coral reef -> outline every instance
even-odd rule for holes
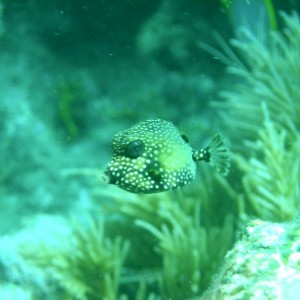
[[[229,110],[230,126],[239,128],[238,134],[233,134],[232,139],[243,143],[234,157],[237,166],[241,172],[241,185],[243,190],[240,194],[240,200],[245,202],[245,212],[259,218],[251,221],[241,232],[239,240],[227,254],[224,260],[224,264],[211,286],[201,299],[298,299],[300,281],[299,258],[299,249],[300,167],[299,152],[300,148],[299,119],[297,115],[300,109],[298,84],[300,77],[299,69],[300,43],[300,26],[299,17],[295,12],[291,16],[281,13],[286,25],[282,32],[272,32],[270,36],[256,36],[247,28],[242,29],[240,38],[233,41],[233,45],[239,50],[242,60],[238,59],[233,52],[227,50],[233,63],[229,69],[231,73],[237,76],[239,84],[231,92],[222,92],[225,102],[216,106]],[[237,179],[233,184],[236,188],[240,184]],[[224,115],[224,120],[228,119],[228,115]]]
[[[233,56],[229,58],[230,65],[229,72],[233,75],[237,76],[240,82],[234,89],[220,93],[225,100],[225,106],[228,110],[228,114],[234,119],[229,126],[233,127],[238,125],[242,135],[249,138],[256,134],[263,122],[264,118],[263,111],[261,106],[262,102],[265,102],[270,115],[270,119],[293,135],[289,138],[294,139],[295,129],[300,127],[298,115],[300,109],[298,100],[299,94],[299,90],[297,87],[297,80],[300,76],[299,65],[299,51],[300,31],[299,16],[295,13],[290,16],[282,12],[282,17],[285,23],[284,32],[271,32],[270,36],[262,31],[258,36],[246,27],[242,27],[239,32],[238,39],[233,39],[232,44],[236,49],[241,57],[241,61]]]
[[[258,220],[252,220],[243,230],[239,240],[232,249],[227,254],[225,258],[225,262],[212,285],[206,294],[200,300],[208,300],[230,299],[234,300],[243,299],[250,299],[295,300],[299,298],[300,284],[300,260],[299,243],[300,245],[299,223],[275,223]]]
[[[40,298],[43,292],[54,294],[61,299],[76,299],[80,300],[93,299],[99,299],[100,294],[102,299],[117,299],[121,271],[124,261],[129,249],[129,245],[128,241],[124,241],[121,237],[107,238],[104,232],[104,223],[98,218],[87,217],[83,218],[79,221],[56,218],[56,224],[54,227],[49,217],[42,217],[34,222],[34,227],[29,227],[16,235],[13,242],[10,247],[18,249],[14,259],[11,258],[6,244],[7,239],[2,239],[0,244],[1,252],[1,261],[9,267],[19,269],[15,274],[9,269],[7,277],[14,278],[14,281],[27,281],[28,286],[33,284],[27,276],[30,274],[33,281],[36,275],[41,278],[35,284],[36,288],[32,290],[35,297]],[[56,238],[50,240],[48,236],[41,236],[40,227],[49,228],[49,234]],[[53,284],[55,284],[57,290],[53,289]],[[50,290],[46,286],[50,285]]]
[[[172,299],[188,299],[200,295],[208,286],[212,276],[216,271],[226,253],[233,243],[236,225],[234,210],[226,200],[231,198],[226,194],[226,190],[218,180],[209,176],[206,169],[202,174],[202,181],[182,191],[168,192],[162,194],[144,195],[129,194],[121,190],[117,192],[113,187],[109,190],[104,191],[100,188],[96,193],[96,198],[108,197],[110,202],[106,208],[110,215],[115,214],[117,219],[121,219],[125,229],[115,228],[119,234],[128,236],[131,242],[131,254],[128,260],[128,266],[138,274],[141,267],[148,270],[149,278],[144,278],[144,283],[148,291]],[[217,193],[223,194],[220,205],[220,214],[216,215],[214,209],[218,198]]]
[[[249,144],[249,149],[253,150],[255,156],[247,160],[241,156],[236,157],[237,164],[245,174],[242,180],[246,198],[249,202],[250,208],[256,215],[263,219],[280,222],[294,219],[298,215],[300,206],[299,176],[300,172],[299,144],[300,138],[294,135],[295,140],[292,142],[288,142],[290,133],[283,129],[277,131],[275,123],[271,121],[266,110],[266,118],[263,124],[263,128],[258,132],[258,140],[253,144]]]
[[[240,152],[234,156],[238,166],[243,173],[242,179],[243,193],[249,209],[248,213],[266,220],[277,221],[291,220],[298,214],[300,205],[299,175],[300,163],[299,157],[300,139],[299,129],[300,125],[298,116],[300,112],[300,95],[298,84],[300,77],[299,55],[300,51],[300,27],[299,16],[295,13],[290,16],[282,14],[285,24],[283,32],[272,32],[270,36],[257,36],[245,27],[241,30],[239,39],[234,40],[233,43],[243,60],[239,60],[230,51],[232,65],[229,67],[229,71],[236,76],[239,82],[233,90],[220,93],[225,101],[216,105],[229,113],[224,116],[224,121],[230,117],[230,122],[226,122],[231,129],[233,144],[240,145],[235,149]],[[238,132],[232,129],[238,127]]]
[[[230,77],[223,77],[218,53],[210,60],[199,51],[198,42],[210,43],[212,35],[204,32],[214,26],[212,20],[221,13],[214,10],[221,1],[176,1],[163,0],[152,2],[135,20],[133,6],[142,10],[146,1],[124,1],[108,2],[74,1],[73,6],[67,1],[40,2],[6,1],[3,17],[0,8],[0,30],[10,28],[13,35],[4,30],[0,41],[0,64],[3,75],[0,92],[0,201],[2,209],[0,228],[3,235],[0,239],[0,299],[120,300],[245,299],[294,299],[299,287],[299,260],[300,156],[300,101],[300,26],[298,13],[282,14],[284,29],[268,34],[263,30],[257,34],[244,27],[232,42],[233,48],[226,46],[222,51],[228,66]],[[184,116],[197,122],[197,133],[203,140],[218,127],[227,132],[233,152],[234,164],[229,177],[224,178],[202,165],[195,183],[177,191],[148,195],[131,194],[100,182],[102,171],[108,157],[108,145],[113,134],[125,125],[143,120],[151,115],[182,123]],[[220,90],[221,83],[230,85],[221,94],[221,99],[210,107],[209,99]],[[42,23],[41,5],[46,5],[49,18]],[[95,21],[97,15],[109,20],[104,25]],[[221,118],[210,113],[215,108],[223,113]],[[215,26],[227,30],[228,21]],[[140,48],[134,48],[135,40]]]
[[[76,221],[58,217],[54,226],[49,217],[29,222],[33,225],[12,238],[7,237],[0,240],[0,261],[6,268],[6,280],[21,282],[24,289],[34,285],[33,294],[38,299],[44,294],[66,299],[92,300],[97,299],[160,299],[171,298],[177,300],[197,297],[207,288],[212,277],[220,265],[226,253],[232,246],[236,226],[231,206],[225,202],[226,191],[219,182],[203,172],[203,182],[186,191],[141,196],[102,186],[94,191],[96,201],[94,211],[98,206],[101,216],[109,216],[99,221],[98,217],[91,216],[83,217]],[[215,216],[214,206],[217,192],[224,194],[222,199],[224,215]],[[211,185],[215,188],[207,190],[207,185]],[[47,230],[47,237],[40,229]]]

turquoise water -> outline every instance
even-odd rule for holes
[[[150,300],[167,299],[294,299],[300,289],[299,210],[300,147],[299,120],[300,44],[299,1],[245,1],[147,0],[77,1],[0,0],[0,299]],[[168,120],[176,126],[185,141],[194,149],[204,148],[216,132],[225,138],[231,153],[231,169],[228,176],[222,176],[207,164],[197,162],[197,177],[191,184],[175,190],[145,195],[127,192],[108,182],[103,173],[112,156],[111,142],[115,134],[149,118]],[[170,154],[163,158],[165,171],[173,167]],[[155,173],[155,180],[162,178]]]

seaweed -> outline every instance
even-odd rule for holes
[[[243,197],[248,205],[247,213],[266,220],[277,221],[291,220],[299,213],[300,201],[299,178],[300,162],[299,158],[300,140],[299,128],[300,98],[300,92],[298,85],[300,78],[300,24],[298,15],[294,13],[290,16],[284,13],[280,13],[286,25],[282,32],[271,32],[268,37],[263,33],[256,35],[249,29],[245,27],[242,28],[238,39],[233,40],[232,44],[238,51],[238,56],[226,51],[232,56],[227,60],[232,62],[228,71],[235,76],[237,83],[232,90],[222,92],[223,102],[217,102],[213,105],[226,110],[223,119],[231,130],[233,144],[239,145],[235,149],[237,153],[233,157],[242,175]],[[240,185],[238,177],[236,186]],[[233,129],[238,127],[238,131]]]
[[[200,182],[186,189],[150,195],[141,195],[131,194],[115,188],[104,190],[100,187],[95,194],[96,199],[107,197],[110,201],[106,208],[107,214],[118,219],[120,223],[116,223],[114,230],[120,235],[129,238],[131,245],[131,252],[127,260],[126,268],[137,274],[135,285],[144,284],[147,292],[162,296],[162,299],[186,299],[198,296],[208,287],[212,277],[220,265],[226,253],[232,246],[235,234],[236,222],[233,208],[225,202],[230,198],[226,191],[217,178],[211,177],[204,169]],[[218,214],[215,210],[216,201],[220,200]],[[216,197],[217,193],[223,194],[223,198]],[[142,270],[146,270],[147,276],[143,276]],[[125,272],[124,277],[124,282],[128,276]]]
[[[201,299],[248,299],[252,298],[269,299],[293,299],[299,289],[300,276],[299,263],[299,219],[300,197],[300,135],[299,130],[300,92],[298,86],[300,79],[300,26],[299,17],[295,12],[290,15],[280,13],[286,25],[281,32],[272,32],[268,35],[255,35],[247,28],[242,28],[240,37],[232,42],[238,51],[238,56],[226,49],[232,63],[228,70],[236,76],[238,84],[233,90],[221,93],[225,102],[213,104],[228,111],[224,118],[231,128],[239,128],[232,136],[232,140],[239,144],[233,157],[239,171],[237,173],[241,179],[236,176],[235,181],[229,189],[237,191],[245,205],[245,212],[254,218],[241,230],[239,240],[227,254],[224,260],[224,264],[210,288]]]
[[[218,286],[238,278],[238,282],[229,286],[237,296],[242,295],[242,284],[247,278],[247,299],[260,292],[261,278],[255,272],[264,263],[266,279],[264,288],[277,281],[274,276],[282,271],[287,271],[293,283],[298,284],[299,248],[299,229],[297,216],[299,212],[299,162],[300,136],[299,132],[300,94],[298,86],[300,79],[300,26],[298,17],[295,13],[290,16],[282,14],[286,27],[282,32],[273,32],[267,37],[263,31],[259,37],[246,28],[241,29],[240,36],[231,43],[237,50],[237,54],[227,48],[229,71],[236,80],[234,87],[221,93],[222,101],[213,105],[223,111],[223,122],[228,125],[234,152],[233,159],[235,163],[230,178],[226,179],[217,174],[208,173],[204,165],[195,184],[177,191],[148,195],[133,194],[99,183],[93,188],[94,203],[89,203],[92,213],[87,218],[76,222],[66,218],[64,229],[60,233],[48,231],[44,241],[31,230],[24,240],[16,242],[13,249],[21,258],[11,265],[0,250],[1,265],[7,273],[14,273],[19,268],[26,271],[24,276],[12,274],[5,277],[20,284],[25,295],[29,289],[36,299],[120,300],[131,299],[141,300],[184,299],[198,299],[204,292],[204,299],[211,299],[219,293]],[[99,169],[94,175],[92,170],[79,170],[84,175],[99,178]],[[238,227],[244,228],[236,245],[232,249]],[[282,222],[292,220],[291,225],[272,223],[268,221]],[[251,222],[245,227],[250,215],[259,218]],[[44,284],[33,287],[35,281],[41,280]],[[237,262],[243,262],[243,275],[239,274],[241,265]],[[57,225],[52,215],[51,226]],[[100,219],[94,216],[95,212],[100,214]],[[291,241],[287,248],[281,247]],[[224,267],[218,272],[224,262]]]
[[[60,296],[66,299],[90,300],[97,299],[118,299],[118,292],[122,266],[129,250],[129,242],[120,237],[110,238],[105,237],[103,221],[98,218],[86,217],[82,222],[66,220],[70,229],[67,234],[61,234],[59,241],[56,235],[56,244],[50,243],[49,238],[44,241],[41,240],[32,245],[22,242],[17,245],[17,251],[22,258],[26,261],[24,265],[33,265],[40,269],[44,269],[47,274],[47,278],[63,291]]]

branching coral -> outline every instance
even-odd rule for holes
[[[290,220],[297,215],[300,205],[300,194],[299,189],[300,179],[300,135],[299,131],[300,95],[299,85],[300,79],[300,24],[298,15],[295,13],[290,16],[282,14],[285,24],[283,32],[274,32],[269,36],[258,36],[246,28],[242,28],[239,39],[234,40],[233,44],[241,55],[243,63],[227,48],[227,52],[231,58],[231,64],[228,71],[237,76],[239,82],[233,90],[221,93],[226,103],[216,104],[229,112],[224,119],[230,127],[239,129],[233,135],[234,144],[243,145],[239,149],[241,154],[235,155],[235,160],[241,170],[245,172],[242,181],[247,202],[251,208],[248,212],[261,218],[276,221]]]
[[[148,278],[151,278],[150,273],[154,274],[151,282],[141,276],[140,282],[146,284],[147,290],[167,298],[178,299],[186,299],[192,297],[199,296],[208,285],[211,278],[228,250],[231,246],[234,238],[234,227],[233,214],[226,207],[226,194],[223,193],[223,206],[216,214],[214,200],[218,189],[222,191],[222,186],[215,180],[204,175],[195,185],[180,191],[149,195],[140,195],[132,194],[113,188],[113,190],[99,191],[102,196],[106,194],[111,201],[109,211],[117,213],[122,220],[122,224],[126,229],[126,234],[131,242],[134,262],[127,266],[135,269],[136,274],[140,274],[142,265],[148,270]],[[145,264],[145,253],[152,258],[150,264]],[[144,254],[137,253],[137,248]],[[154,261],[155,253],[159,256]],[[126,273],[123,279],[126,280]]]
[[[234,159],[242,175],[240,180],[235,180],[230,187],[225,179],[214,175],[206,176],[205,169],[194,185],[178,191],[149,195],[130,194],[114,187],[102,186],[95,193],[97,201],[101,203],[101,212],[106,216],[104,233],[104,222],[93,218],[84,222],[68,223],[70,229],[67,234],[55,234],[56,243],[50,244],[50,233],[47,242],[34,244],[28,238],[16,248],[26,264],[38,266],[54,286],[61,299],[95,300],[100,299],[110,300],[125,299],[147,300],[175,299],[196,299],[204,292],[233,242],[235,227],[239,220],[245,220],[244,199],[248,205],[248,212],[261,218],[276,221],[291,219],[299,212],[300,136],[299,132],[300,94],[298,86],[300,79],[300,26],[298,18],[295,14],[291,16],[283,15],[286,25],[285,33],[273,33],[269,39],[260,39],[247,29],[242,30],[241,38],[232,43],[240,51],[241,61],[232,56],[235,62],[229,69],[239,80],[236,89],[222,94],[226,101],[217,105],[228,112],[226,120],[234,128],[239,128],[239,132],[231,137],[242,145],[240,154],[235,154]],[[295,242],[294,238],[300,230],[295,227],[292,234],[288,234],[285,226],[256,221],[246,228],[247,234],[228,255],[225,266],[217,284],[232,290],[235,295],[240,296],[246,282],[248,295],[255,290],[263,291],[268,285],[259,290],[261,281],[256,272],[263,265],[264,274],[274,276],[267,272],[276,265],[278,274],[283,270],[296,275],[291,282],[299,285],[299,277],[295,270],[299,265],[299,237]],[[292,246],[285,253],[281,247],[288,240],[292,240]],[[288,277],[278,280],[275,275],[273,282],[282,284]],[[229,285],[224,281],[237,279]],[[232,271],[236,271],[235,276],[230,277]],[[233,180],[236,169],[232,169]],[[233,201],[226,201],[231,197]]]
[[[300,24],[298,15],[295,13],[291,16],[281,13],[286,25],[284,32],[273,32],[270,36],[266,37],[262,32],[260,37],[247,28],[243,27],[240,31],[239,38],[232,41],[233,46],[238,50],[242,58],[243,63],[235,56],[229,53],[231,63],[229,68],[229,72],[237,76],[240,82],[235,88],[230,91],[222,92],[221,96],[226,99],[226,103],[222,106],[223,110],[225,106],[232,119],[231,126],[238,126],[240,133],[255,136],[263,121],[263,114],[261,108],[261,102],[266,101],[270,115],[270,119],[288,130],[288,132],[294,133],[295,129],[300,127],[300,122],[298,117],[300,113],[300,91],[298,87],[300,75]]]
[[[168,218],[170,223],[172,224],[170,228],[165,224],[159,229],[148,223],[140,220],[136,220],[136,224],[144,228],[155,236],[158,241],[157,251],[162,255],[163,262],[162,271],[162,277],[160,278],[161,288],[161,293],[172,299],[186,299],[200,294],[206,288],[211,275],[231,244],[223,243],[217,251],[213,245],[217,245],[220,240],[224,242],[229,234],[232,238],[232,220],[228,218],[223,228],[214,228],[206,229],[198,223],[200,212],[198,208],[194,217],[189,217],[183,213],[180,223],[173,218],[172,213],[170,213]]]
[[[288,143],[288,132],[284,129],[277,129],[274,123],[270,119],[267,115],[262,129],[258,132],[258,140],[253,144],[249,144],[249,148],[254,150],[255,156],[248,160],[241,156],[236,156],[237,163],[245,173],[243,180],[246,196],[255,214],[260,216],[265,219],[276,221],[283,221],[293,219],[299,210],[300,204],[300,188],[299,184],[300,164],[299,150],[300,148],[300,138],[296,141],[292,143]]]
[[[78,222],[68,222],[68,230],[59,234],[50,234],[44,241],[37,239],[33,244],[26,238],[16,246],[18,252],[28,265],[42,269],[46,279],[56,286],[60,288],[59,298],[64,299],[92,300],[101,299],[114,300],[118,299],[159,300],[167,298],[182,299],[199,296],[208,285],[211,278],[233,241],[234,227],[232,215],[228,212],[227,216],[219,215],[220,221],[216,225],[214,220],[205,223],[202,216],[206,211],[209,219],[211,207],[204,205],[205,200],[210,200],[213,189],[206,190],[207,182],[204,177],[202,182],[189,189],[189,193],[181,192],[174,192],[142,196],[125,192],[115,188],[111,191],[99,191],[103,199],[107,195],[111,202],[107,212],[111,212],[109,221],[106,226],[106,235],[115,236],[121,235],[130,241],[131,249],[129,254],[129,243],[119,237],[113,238],[105,238],[103,221],[93,218],[88,218]],[[197,196],[203,194],[203,198]]]
[[[21,256],[28,262],[45,270],[49,276],[62,287],[66,300],[68,295],[71,299],[86,300],[100,299],[112,300],[117,299],[121,270],[130,245],[119,237],[112,239],[104,237],[104,226],[103,222],[98,220],[89,218],[83,223],[73,223],[69,236],[61,237],[62,241],[54,246],[46,242],[35,245],[19,245],[18,250]]]

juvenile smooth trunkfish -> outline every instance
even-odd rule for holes
[[[215,167],[217,171],[224,175],[229,174],[230,162],[230,154],[223,139],[219,134],[215,134],[207,147],[198,150],[194,149],[189,145],[187,136],[181,134],[177,128],[170,122],[159,119],[149,119],[116,134],[112,142],[112,157],[106,168],[104,175],[108,183],[113,184],[127,191],[134,193],[156,193],[175,189],[186,185],[194,180],[196,176],[197,162],[202,161],[206,162]]]

